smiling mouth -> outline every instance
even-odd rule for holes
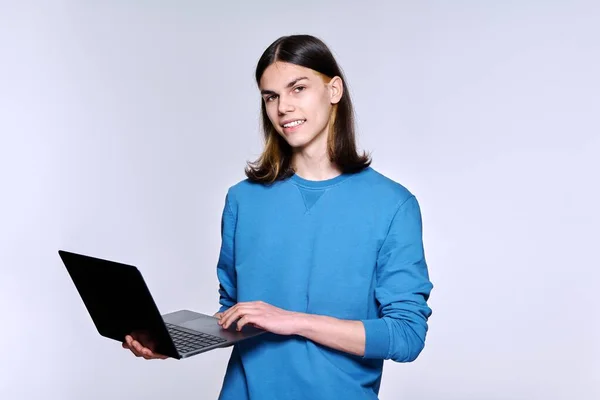
[[[305,120],[296,120],[282,125],[283,128],[290,128],[298,126],[307,121]]]

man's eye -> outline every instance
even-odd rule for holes
[[[303,86],[299,86],[295,88],[294,91],[298,93],[299,92],[303,91],[306,88]]]
[[[268,97],[267,97],[266,101],[268,102],[272,101],[276,99],[276,95],[272,95]]]

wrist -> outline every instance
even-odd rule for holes
[[[309,314],[303,313],[293,313],[293,334],[301,336],[306,336],[313,324],[312,323],[313,316]]]

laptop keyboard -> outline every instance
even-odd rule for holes
[[[166,323],[167,328],[177,349],[181,353],[186,353],[198,350],[207,347],[226,342],[227,340],[219,337],[199,332],[193,333],[189,331],[181,329],[173,324]]]

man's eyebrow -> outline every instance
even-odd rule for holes
[[[285,86],[287,87],[285,88],[290,88],[297,84],[299,81],[308,79],[308,77],[300,77],[293,80]],[[273,91],[264,89],[266,90],[261,90],[261,95],[268,95],[277,94]]]

